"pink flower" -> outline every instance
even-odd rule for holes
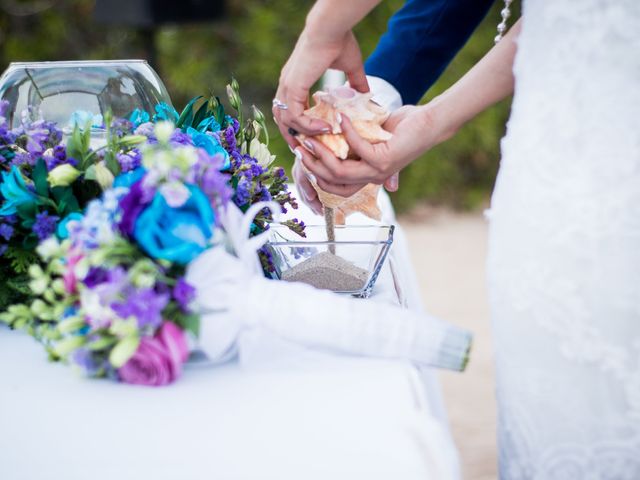
[[[153,337],[143,337],[135,354],[129,359],[127,363],[118,370],[119,377],[124,382],[134,384],[152,386],[160,386],[168,384],[176,380],[181,374],[182,366],[188,357],[188,349],[185,337],[181,329],[171,322],[164,322]]]
[[[63,274],[63,281],[64,287],[66,292],[70,294],[77,294],[77,288],[76,265],[82,260],[83,256],[82,254],[74,254],[72,253],[69,257],[65,270]]]

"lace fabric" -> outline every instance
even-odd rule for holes
[[[500,474],[504,479],[640,479],[640,126],[640,3],[636,0],[528,0],[523,5],[523,25],[515,64],[516,90],[507,134],[502,143],[502,160],[490,213],[489,286],[497,353],[499,420]]]

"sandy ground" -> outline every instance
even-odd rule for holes
[[[463,468],[463,478],[470,480],[485,480],[497,478],[495,429],[496,425],[493,354],[490,331],[489,312],[486,296],[485,269],[487,238],[487,225],[481,213],[466,214],[454,213],[445,210],[424,208],[400,219],[407,235],[426,307],[430,313],[469,329],[475,333],[474,345],[470,363],[465,373],[461,374],[442,372],[441,377],[445,399],[455,440],[459,449]]]

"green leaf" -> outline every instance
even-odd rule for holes
[[[113,337],[101,337],[87,344],[87,349],[94,351],[102,350],[112,346],[117,342],[117,338]]]
[[[29,235],[25,237],[22,243],[22,247],[26,250],[34,250],[37,246],[39,242],[38,237],[34,234],[29,234]]]
[[[203,120],[209,116],[209,112],[208,111],[209,104],[208,102],[204,102],[199,108],[196,113],[192,123],[194,128],[197,128]]]
[[[200,316],[196,314],[189,314],[191,315],[186,315],[181,323],[185,330],[191,332],[195,337],[199,337],[200,333]]]
[[[24,203],[16,206],[17,213],[20,218],[24,220],[34,220],[37,213],[37,207],[35,203]]]
[[[57,328],[60,333],[65,334],[73,333],[82,328],[86,325],[85,321],[81,317],[75,316],[70,317],[66,318],[58,323]]]
[[[105,152],[105,163],[107,167],[111,172],[115,176],[119,175],[121,171],[120,165],[115,155],[110,151]]]
[[[52,188],[52,193],[54,198],[57,202],[56,206],[58,214],[63,218],[71,213],[81,211],[78,201],[74,195],[72,187],[68,186],[66,187],[56,187]]]
[[[140,338],[137,336],[128,336],[119,341],[112,350],[109,356],[109,362],[116,368],[120,368],[134,355],[140,343]]]
[[[225,111],[224,107],[220,101],[219,97],[216,97],[217,102],[217,106],[215,114],[215,117],[219,124],[222,126],[225,119]]]
[[[201,96],[197,96],[192,99],[186,106],[182,112],[180,116],[176,125],[177,128],[187,127],[192,126],[194,117],[193,110],[195,103],[203,97]]]
[[[44,160],[41,158],[37,160],[35,167],[33,171],[33,179],[37,194],[43,197],[48,197],[49,193],[47,178],[48,172]]]
[[[60,357],[65,358],[72,352],[82,346],[83,346],[86,341],[86,338],[82,336],[72,336],[63,339],[56,343],[53,349],[56,355]]]

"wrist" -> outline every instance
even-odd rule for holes
[[[435,144],[441,143],[449,139],[455,135],[461,127],[463,123],[456,117],[455,112],[450,103],[445,92],[434,99],[423,107],[425,110],[424,115],[426,116],[434,134]]]
[[[325,11],[326,9],[322,2],[318,2],[310,11],[306,18],[304,29],[302,33],[309,41],[323,43],[338,43],[351,29],[346,25],[340,25],[330,13]]]

